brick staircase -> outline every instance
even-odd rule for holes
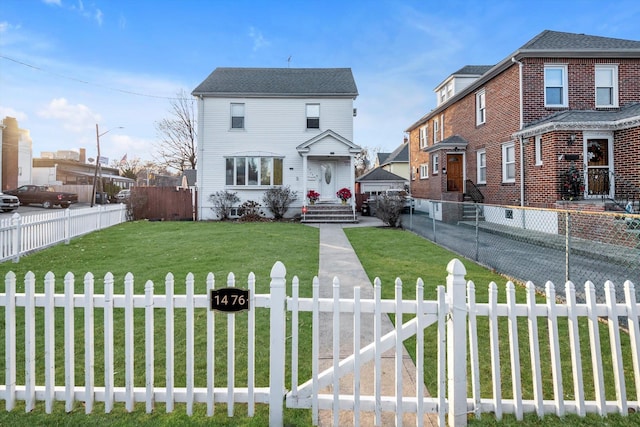
[[[358,223],[357,215],[353,212],[351,205],[347,204],[347,205],[327,203],[317,203],[314,205],[308,205],[306,214],[302,214],[301,223]]]

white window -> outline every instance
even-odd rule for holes
[[[439,155],[437,154],[433,154],[432,157],[432,168],[433,166],[432,173],[434,174],[438,174],[439,170]]]
[[[428,126],[425,125],[419,129],[419,136],[420,148],[426,148],[428,144]]]
[[[439,141],[439,123],[438,119],[434,119],[433,124],[433,142],[436,143]]]
[[[429,165],[428,163],[424,163],[420,165],[420,179],[428,179],[429,177]]]
[[[535,165],[541,165],[543,164],[542,159],[542,137],[541,135],[537,135],[536,137],[535,135],[535,143],[534,147],[535,153]]]
[[[515,182],[515,144],[512,142],[502,145],[502,163],[503,183],[510,183]]]
[[[320,109],[320,104],[306,104],[306,129],[319,129]]]
[[[618,70],[617,65],[595,65],[595,87],[596,107],[618,107]]]
[[[240,103],[231,103],[231,129],[244,129],[245,109],[245,105]]]
[[[486,150],[482,149],[477,152],[477,184],[486,184]]]
[[[544,72],[545,90],[545,107],[564,107],[568,106],[568,95],[567,72],[567,65],[554,65],[552,66],[545,66]]]
[[[478,125],[482,124],[486,122],[486,114],[485,107],[486,109],[485,100],[485,91],[484,89],[476,93],[476,124]]]
[[[270,157],[230,157],[226,159],[226,178],[225,183],[229,186],[256,186],[260,185],[265,186],[282,185],[283,169],[283,159]]]

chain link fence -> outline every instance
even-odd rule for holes
[[[438,201],[421,200],[415,211],[402,217],[403,227],[471,260],[521,282],[532,281],[538,289],[543,290],[547,281],[553,282],[558,296],[563,297],[566,281],[574,282],[579,303],[584,301],[584,283],[589,280],[595,284],[598,299],[604,301],[604,284],[608,279],[614,283],[619,301],[623,300],[623,284],[628,279],[636,285],[636,295],[640,301],[640,216],[621,212],[607,212],[586,210],[592,205],[584,203],[584,209],[570,210],[545,209]]]

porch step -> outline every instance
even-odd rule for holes
[[[463,198],[462,211],[462,221],[475,221],[476,217],[476,208],[479,208],[480,210],[478,219],[481,221],[485,221],[483,207],[477,203],[473,203],[470,197],[465,194]]]
[[[302,217],[301,222],[306,223],[356,223],[358,222],[357,218],[350,205],[332,204],[326,204],[322,203],[322,204],[311,205],[307,206],[307,212]]]

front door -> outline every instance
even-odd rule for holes
[[[336,185],[337,172],[336,169],[336,162],[325,161],[320,164],[320,200],[326,200],[331,201],[337,198],[336,193],[337,192]]]
[[[611,188],[610,169],[609,146],[609,140],[605,138],[600,138],[596,139],[588,139],[586,149],[586,169],[587,173],[586,186],[586,193],[590,196],[610,196]]]
[[[463,192],[463,154],[447,154],[447,192]]]

